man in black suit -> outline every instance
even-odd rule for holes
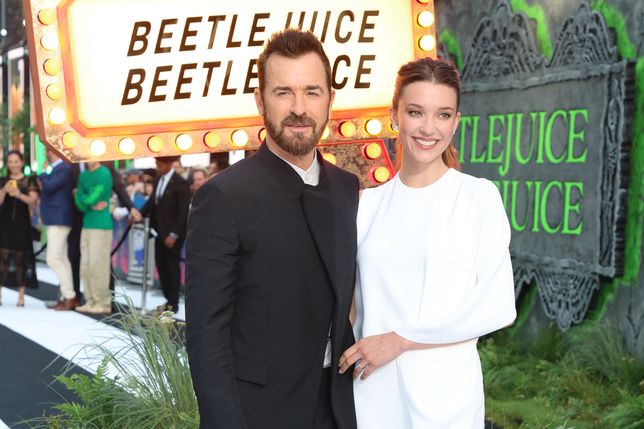
[[[180,278],[180,252],[185,236],[190,196],[189,183],[174,171],[171,164],[180,158],[169,156],[156,158],[157,171],[152,194],[142,209],[140,214],[150,217],[150,224],[157,234],[155,241],[155,260],[162,291],[166,300],[163,308],[177,312],[179,308]]]
[[[338,374],[338,357],[354,340],[348,317],[353,293],[356,249],[356,218],[358,199],[358,178],[326,162],[315,148],[328,121],[333,95],[329,62],[320,43],[312,33],[290,29],[272,36],[258,60],[259,89],[255,91],[256,102],[267,131],[266,140],[257,153],[233,165],[204,184],[196,193],[188,221],[187,252],[186,338],[192,377],[199,405],[202,429],[329,428],[351,429],[356,427],[351,376]]]

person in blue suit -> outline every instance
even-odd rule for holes
[[[61,311],[72,310],[80,304],[74,288],[71,265],[68,256],[68,243],[67,238],[71,230],[73,218],[73,187],[74,179],[71,165],[64,162],[49,148],[46,154],[50,167],[48,171],[39,175],[39,180],[41,184],[41,215],[42,221],[47,227],[47,263],[57,276],[60,284],[60,299],[53,309]]]

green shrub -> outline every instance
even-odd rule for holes
[[[611,427],[623,429],[639,429],[644,427],[644,395],[640,394],[640,395],[626,399],[626,401],[620,404],[610,413],[606,416],[605,421],[607,427]]]
[[[68,389],[78,395],[79,403],[69,402],[57,405],[53,408],[59,413],[52,416],[47,416],[28,423],[32,427],[54,429],[120,429],[125,428],[148,429],[184,429],[197,428],[199,420],[196,398],[193,390],[182,332],[183,326],[172,318],[172,313],[166,312],[154,315],[140,315],[129,301],[128,308],[105,320],[122,330],[122,335],[116,339],[122,346],[114,351],[114,338],[109,338],[105,342],[86,346],[79,354],[95,355],[97,351],[102,359],[97,373],[93,376],[63,374],[56,378]],[[114,379],[108,376],[116,373]]]

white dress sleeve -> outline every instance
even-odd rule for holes
[[[476,338],[510,325],[516,317],[513,273],[509,251],[510,235],[509,223],[498,190],[491,182],[485,181],[481,187],[483,209],[480,218],[480,234],[477,242],[472,243],[479,246],[475,257],[476,273],[476,281],[455,311],[446,316],[417,324],[407,324],[395,330],[398,335],[415,342],[426,344],[448,344]],[[448,288],[456,285],[443,285]]]

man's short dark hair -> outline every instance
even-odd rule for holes
[[[323,64],[327,78],[328,90],[331,91],[331,68],[329,60],[323,48],[322,44],[312,32],[299,30],[294,28],[288,28],[283,31],[272,34],[257,61],[259,85],[260,92],[263,92],[266,84],[266,64],[270,56],[275,54],[294,59],[309,53],[316,53],[320,58]]]
[[[180,157],[178,156],[160,156],[162,157],[157,157],[156,160],[165,163],[172,163],[180,160]]]

